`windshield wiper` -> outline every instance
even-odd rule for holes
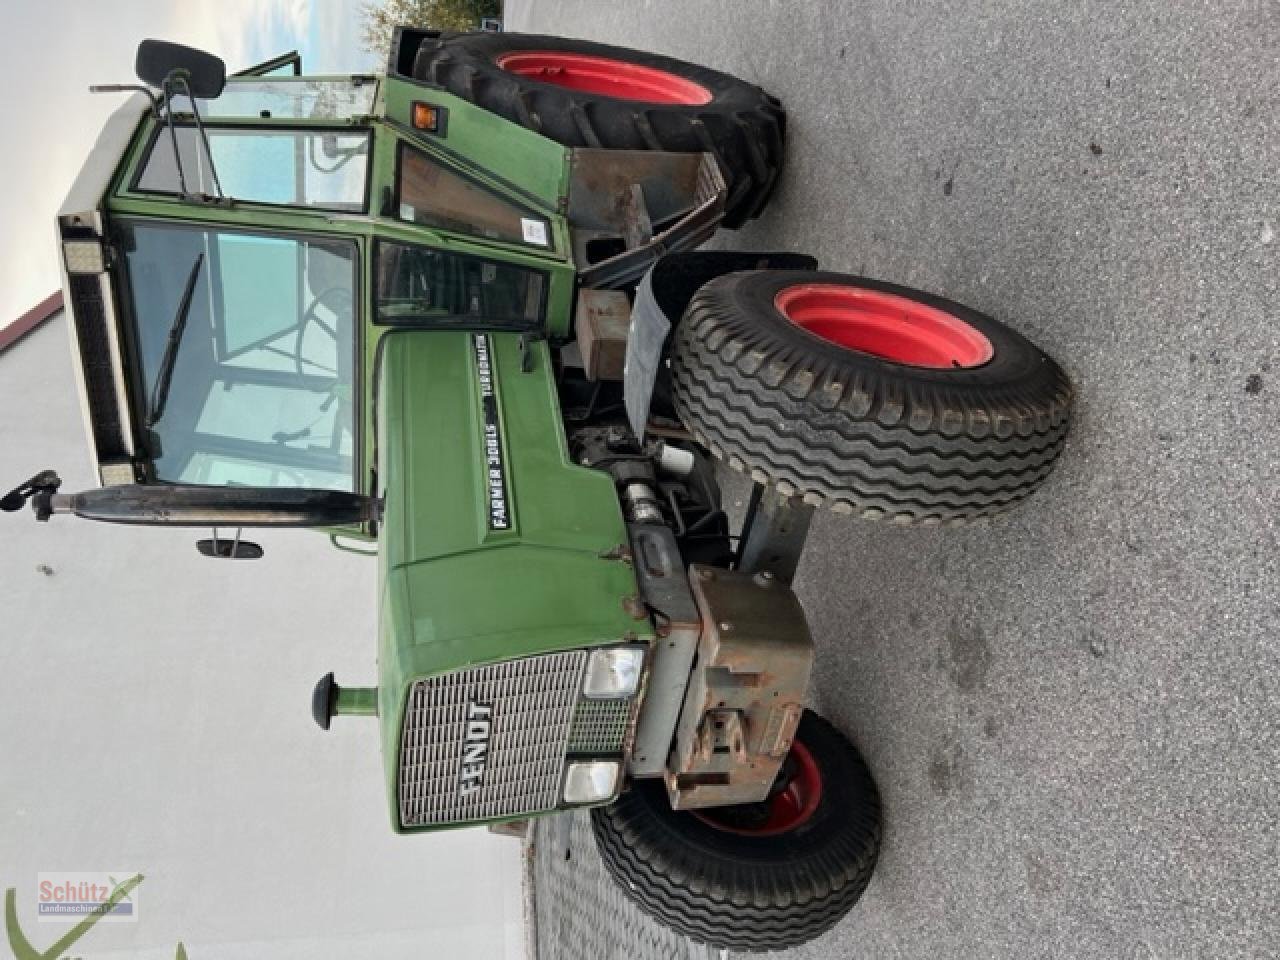
[[[151,403],[147,421],[148,428],[154,426],[162,417],[166,405],[180,343],[186,327],[186,323],[196,284],[205,255],[202,251],[197,257],[190,270],[178,309],[169,331],[165,350],[153,389]]]

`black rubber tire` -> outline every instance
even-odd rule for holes
[[[1008,510],[1044,484],[1063,448],[1069,427],[1073,389],[1060,365],[1016,332],[988,316],[946,299],[896,285],[842,274],[795,271],[754,271],[721,276],[698,290],[674,333],[671,368],[676,413],[699,441],[734,468],[784,494],[870,518],[885,517],[900,523],[957,524]],[[790,322],[773,302],[778,292],[794,284],[851,284],[895,294],[944,310],[985,334],[995,353],[984,365],[965,369],[935,369],[896,363],[831,343]]]
[[[760,88],[729,75],[672,58],[614,46],[574,39],[526,34],[494,33],[461,33],[425,41],[419,49],[413,67],[413,78],[436,85],[470,102],[565,145],[678,152],[710,151],[718,158],[728,187],[728,201],[723,226],[735,229],[762,212],[777,183],[784,157],[785,114],[779,101]],[[710,103],[698,106],[640,102],[575,91],[508,73],[494,62],[501,54],[522,50],[548,50],[606,57],[659,69],[699,83],[713,94]]]
[[[742,836],[717,829],[690,813],[672,811],[661,781],[636,781],[615,804],[592,811],[595,837],[604,865],[620,887],[640,908],[664,924],[697,941],[725,949],[762,952],[800,945],[828,930],[848,912],[864,892],[877,859],[881,837],[880,801],[872,776],[854,746],[823,718],[806,710],[796,736],[809,749],[822,774],[822,798],[810,819],[786,834],[764,837]]]

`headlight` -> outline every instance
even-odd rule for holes
[[[568,765],[564,787],[564,801],[569,804],[579,804],[597,802],[611,798],[617,791],[620,772],[620,763],[613,761],[590,761],[588,762],[573,762]]]
[[[63,243],[64,258],[68,274],[99,274],[105,271],[105,262],[102,244],[95,240],[68,240]]]
[[[599,698],[616,698],[633,696],[639,687],[644,657],[644,647],[632,646],[594,650],[588,659],[583,690],[585,696]]]

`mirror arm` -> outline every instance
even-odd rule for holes
[[[173,117],[171,83],[174,76],[172,73],[164,82],[162,89],[164,108],[164,121],[169,130],[179,182],[181,193],[184,198],[191,196],[187,186],[183,165],[176,133],[176,128]]]
[[[214,186],[220,199],[225,199],[225,195],[221,186],[204,125],[201,118],[194,94],[192,94],[186,73],[175,73],[173,79],[180,81],[191,106],[192,113],[208,162]]]
[[[138,84],[98,84],[89,86],[89,92],[94,94],[105,93],[130,92],[140,92],[146,95],[151,104],[152,116],[158,121],[161,117],[160,101],[148,86]]]
[[[231,202],[223,191],[212,154],[209,140],[185,71],[175,69],[165,79],[161,88],[163,96],[164,114],[163,121],[168,128],[175,158],[175,165],[178,175],[180,195],[184,201],[230,206]],[[191,106],[191,111],[205,155],[217,197],[210,197],[204,194],[193,194],[188,187],[177,138],[172,103],[175,88],[179,83]]]
[[[227,548],[228,540],[219,536],[218,527],[214,526],[212,532],[212,539],[200,540],[196,543],[197,551],[203,556],[216,559],[260,559],[265,553],[259,544],[242,539],[242,528],[237,527],[234,539]]]

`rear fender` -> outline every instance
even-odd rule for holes
[[[570,178],[567,214],[571,230],[574,256],[582,287],[601,289],[623,289],[631,286],[668,251],[692,251],[712,237],[723,218],[728,190],[714,154],[575,148],[570,153]]]

